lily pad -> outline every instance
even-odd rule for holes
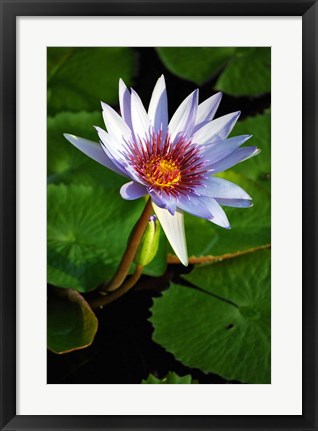
[[[125,47],[73,47],[59,48],[51,47],[47,49],[48,63],[48,110],[49,114],[53,114],[59,111],[79,111],[83,110],[94,111],[98,109],[101,101],[111,104],[118,103],[118,84],[119,78],[124,79],[129,86],[132,82],[132,79],[136,64],[135,52],[131,48]]]
[[[79,185],[66,186],[61,184],[48,186],[48,229],[47,233],[48,249],[48,282],[56,286],[75,289],[81,292],[86,292],[94,289],[100,284],[112,277],[125,250],[128,238],[135,223],[140,216],[144,206],[144,200],[126,201],[119,196],[117,191],[106,190],[102,188]],[[155,258],[149,271],[153,275],[161,276],[166,264],[166,256],[162,250]],[[147,266],[143,272],[147,273]]]
[[[271,378],[270,363],[270,251],[264,250],[211,265],[198,267],[183,278],[192,283],[195,287],[173,284],[163,293],[162,297],[154,299],[151,321],[154,327],[153,339],[174,355],[177,359],[187,366],[218,374],[228,380],[235,380],[247,383],[270,383]]]
[[[55,353],[68,353],[72,351],[82,349],[89,346],[93,342],[98,326],[98,321],[94,313],[91,309],[88,304],[80,294],[74,290],[70,289],[65,290],[63,289],[57,293],[49,295],[47,311],[47,338],[48,348]]]
[[[253,47],[251,48],[242,48],[238,49],[226,66],[219,78],[216,84],[216,89],[235,96],[253,95],[255,96],[271,92],[271,48],[267,47]]]
[[[206,47],[163,47],[161,48],[157,48],[157,53],[167,69],[179,77],[192,81],[199,85],[209,80],[218,73],[221,68],[225,66],[232,57],[236,50],[236,48],[230,47],[214,48]]]
[[[215,89],[236,96],[258,96],[271,91],[271,49],[267,47],[252,47],[248,48],[222,47],[165,47],[157,49],[158,54],[167,69],[178,77],[189,80],[199,85],[213,79],[219,74],[215,87]]]

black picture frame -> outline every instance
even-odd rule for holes
[[[1,430],[91,430],[95,429],[112,430],[174,430],[178,429],[187,430],[203,429],[216,430],[243,430],[247,429],[278,430],[318,430],[318,417],[317,378],[318,374],[317,339],[317,184],[317,78],[318,45],[317,41],[318,7],[317,1],[307,0],[181,0],[133,1],[107,0],[58,1],[50,0],[33,1],[29,0],[0,0],[1,12],[1,125],[0,129],[1,191],[1,235],[0,239],[1,279]],[[301,16],[303,26],[302,34],[303,110],[303,305],[303,414],[292,416],[142,416],[22,416],[16,415],[16,264],[16,149],[15,145],[16,125],[16,16],[95,16],[107,16]],[[291,210],[285,209],[290,214]]]

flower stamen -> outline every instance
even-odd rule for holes
[[[155,157],[146,164],[145,169],[145,173],[150,185],[153,185],[161,187],[172,187],[176,186],[179,182],[181,178],[181,174],[180,170],[174,161],[168,159],[157,157]]]
[[[163,140],[162,131],[157,134],[153,134],[150,138],[143,141],[139,140],[135,140],[127,144],[126,148],[127,152],[123,155],[130,163],[139,177],[154,190],[160,191],[176,196],[176,194],[185,194],[191,192],[195,187],[204,183],[206,171],[204,162],[199,147],[181,135],[177,141],[173,144],[168,133]]]

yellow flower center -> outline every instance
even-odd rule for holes
[[[155,185],[161,187],[171,187],[175,186],[179,182],[181,178],[181,174],[180,170],[174,161],[170,159],[154,157],[147,163],[145,171],[146,171],[146,176],[150,184]]]

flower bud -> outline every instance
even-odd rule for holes
[[[148,224],[141,240],[134,258],[134,263],[138,265],[144,266],[150,263],[154,258],[157,252],[159,244],[160,232],[160,225],[158,221],[156,216],[151,216],[149,219]]]

